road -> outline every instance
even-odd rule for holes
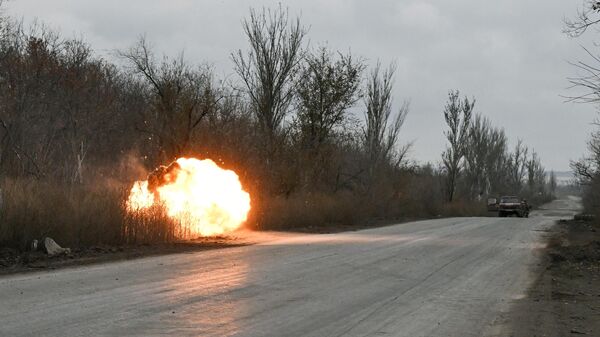
[[[157,335],[192,336],[489,336],[501,335],[502,314],[509,310],[511,301],[523,297],[533,278],[531,267],[537,263],[536,249],[542,246],[542,236],[558,217],[566,216],[575,205],[575,200],[562,200],[527,218],[456,218],[421,221],[349,233],[318,235],[296,234],[280,235],[264,234],[267,239],[256,245],[184,254],[172,255],[46,272],[23,274],[0,278],[0,336],[112,336],[116,335],[145,336]]]

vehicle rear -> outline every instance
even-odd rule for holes
[[[524,215],[523,212],[523,207],[521,201],[518,197],[514,196],[504,196],[506,197],[501,197],[498,206],[498,213],[500,217],[504,217],[508,216],[515,215],[520,217]]]

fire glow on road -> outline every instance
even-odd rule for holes
[[[167,167],[161,166],[152,173],[147,180],[135,182],[130,192],[126,205],[128,212],[146,212],[152,207],[163,207],[169,217],[180,223],[186,233],[190,236],[207,236],[216,235],[232,231],[239,228],[246,221],[250,206],[250,196],[242,187],[239,178],[235,172],[221,168],[210,159],[200,160],[193,158],[180,158]]]

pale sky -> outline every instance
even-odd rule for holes
[[[410,99],[411,109],[401,136],[404,142],[415,141],[410,157],[421,162],[438,162],[445,145],[442,109],[449,89],[458,89],[464,94],[477,98],[475,110],[491,119],[496,126],[503,127],[513,144],[518,137],[539,153],[548,170],[569,170],[569,160],[581,157],[585,152],[585,143],[593,128],[590,123],[597,117],[595,107],[588,104],[565,103],[564,95],[575,95],[577,91],[568,89],[567,77],[575,75],[577,70],[567,61],[589,60],[581,46],[600,52],[593,44],[594,39],[600,41],[600,33],[591,31],[575,41],[562,33],[563,17],[574,15],[581,1],[547,0],[514,0],[490,1],[472,0],[398,1],[320,0],[271,1],[223,0],[219,1],[193,0],[12,0],[5,4],[5,12],[28,23],[36,19],[58,30],[66,37],[83,37],[100,56],[113,60],[111,50],[129,47],[143,33],[159,53],[174,55],[184,49],[187,61],[194,64],[212,64],[220,76],[236,79],[229,54],[236,49],[248,49],[241,23],[251,7],[275,6],[279,3],[288,7],[293,15],[300,15],[303,24],[310,28],[309,37],[311,46],[323,44],[364,57],[371,66],[379,59],[385,63],[395,61],[398,67],[395,86],[395,104],[398,109],[403,100]]]

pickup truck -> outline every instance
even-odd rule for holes
[[[515,215],[519,217],[529,217],[529,211],[530,207],[525,200],[521,200],[515,196],[502,196],[498,205],[498,213],[499,217],[504,217],[512,215]]]

